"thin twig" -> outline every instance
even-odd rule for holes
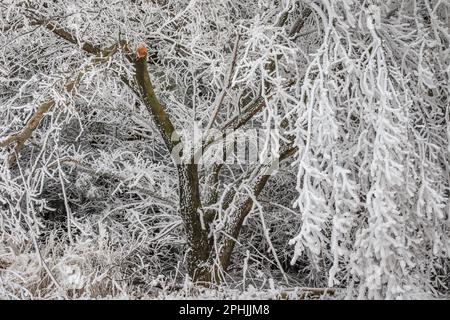
[[[240,34],[238,33],[235,41],[234,48],[232,54],[232,60],[229,67],[227,76],[225,80],[225,83],[221,92],[216,100],[216,105],[214,109],[213,114],[206,129],[206,138],[208,135],[209,131],[213,125],[215,121],[226,94],[230,88],[231,84],[232,77],[237,59],[238,48],[240,39]]]

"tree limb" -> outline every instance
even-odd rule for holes
[[[145,49],[142,52],[142,56],[139,55],[135,60],[135,75],[143,100],[157,127],[170,153],[173,148],[179,141],[174,141],[173,138],[178,139],[179,135],[177,134],[169,116],[156,96],[150,77],[148,70],[147,55],[147,49],[140,47]]]
[[[230,263],[231,255],[235,245],[235,239],[237,239],[240,233],[244,220],[251,211],[253,207],[253,197],[246,195],[238,195],[237,188],[232,193],[235,199],[237,209],[230,213],[229,222],[226,226],[224,232],[231,237],[224,237],[219,249],[219,258],[221,267],[226,270]],[[250,185],[250,189],[252,190],[254,197],[258,197],[269,180],[271,167],[273,163],[263,164],[254,169],[249,176],[249,178],[245,184]],[[279,157],[279,160],[275,159],[277,161],[282,161],[295,154],[298,150],[298,148],[289,145],[284,147]]]
[[[0,147],[4,148],[15,142],[16,144],[13,152],[8,159],[8,165],[11,167],[15,165],[18,157],[26,142],[31,136],[38,126],[45,115],[56,103],[53,98],[50,98],[40,105],[21,131],[10,136],[1,141],[0,142]],[[76,75],[75,79],[69,81],[65,84],[64,88],[66,92],[72,95],[76,92],[76,88],[79,84],[82,78],[87,71],[95,65],[108,59],[117,51],[118,45],[116,44],[105,50],[92,59],[92,63],[87,66]]]

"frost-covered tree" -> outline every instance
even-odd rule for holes
[[[55,271],[58,261],[79,255],[82,248],[124,256],[119,264],[131,278],[176,271],[174,282],[181,267],[196,282],[226,284],[242,275],[244,288],[250,264],[265,258],[267,278],[274,268],[286,284],[302,277],[319,286],[346,288],[347,297],[376,298],[419,297],[423,293],[438,294],[447,291],[450,252],[449,149],[450,4],[441,0],[257,0],[155,0],[127,1],[5,0],[0,3],[0,224],[2,245],[17,253],[34,248],[42,267],[55,287],[66,288]],[[58,252],[43,252],[54,243],[64,243]],[[2,285],[3,290],[14,292],[14,284]],[[245,139],[256,135],[257,148]]]

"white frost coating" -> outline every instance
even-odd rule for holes
[[[259,291],[287,284],[345,288],[349,298],[412,298],[448,292],[449,252],[450,111],[449,106],[449,3],[437,0],[397,1],[314,0],[302,1],[235,0],[213,1],[170,0],[114,2],[103,0],[93,1],[0,1],[0,296],[8,298],[61,298],[68,292],[76,296],[142,298],[143,291],[152,297],[168,294],[190,296],[194,291],[186,276],[186,257],[195,257],[196,222],[204,233],[198,246],[213,245],[208,261],[191,261],[194,266],[205,269],[215,267],[231,287],[247,286],[252,297]],[[83,49],[87,44],[106,49],[118,40],[127,41],[133,56],[137,45],[143,42],[148,50],[148,67],[156,95],[179,133],[187,149],[200,143],[192,138],[195,124],[210,129],[210,136],[218,136],[234,127],[266,133],[255,156],[265,154],[273,157],[291,143],[299,149],[272,173],[254,161],[236,163],[236,155],[230,154],[217,177],[217,189],[212,186],[210,161],[202,161],[198,171],[202,206],[193,205],[193,181],[175,166],[156,125],[136,87],[134,67],[121,49],[102,63],[91,66],[93,55]],[[25,142],[15,167],[6,163],[14,149],[14,133],[22,132],[40,105],[50,100],[56,101]],[[218,264],[219,254],[234,233],[240,231],[227,275]],[[64,86],[66,79],[73,79],[79,70],[86,70],[71,95]],[[264,189],[255,197],[256,185],[265,184],[264,172],[273,174]],[[211,148],[205,160],[219,158],[223,154]],[[53,29],[37,23],[50,19],[59,29]],[[305,25],[297,34],[289,34],[296,25]],[[305,21],[299,20],[307,10],[313,11]],[[49,282],[44,265],[55,279]],[[236,229],[245,217],[245,225],[241,230]],[[56,281],[64,292],[57,291]]]
[[[431,2],[404,8],[400,17],[405,17],[416,14],[415,23],[401,25],[402,18],[396,18],[388,21],[373,19],[375,14],[384,17],[395,8],[381,5],[340,7],[339,2],[322,1],[328,10],[319,12],[324,26],[324,39],[317,53],[312,55],[302,93],[305,98],[298,106],[298,127],[305,126],[306,130],[299,130],[297,141],[301,151],[297,184],[299,195],[296,202],[302,219],[301,231],[289,241],[295,248],[293,263],[306,253],[309,258],[330,260],[332,264],[329,274],[329,286],[350,280],[359,286],[347,289],[361,298],[400,298],[417,296],[428,289],[429,281],[426,269],[436,271],[433,259],[449,259],[448,168],[445,152],[449,137],[445,132],[445,124],[448,120],[448,74],[443,73],[449,62],[441,53],[448,44],[448,30],[443,29],[447,17],[430,13]],[[355,17],[369,41],[361,42],[361,34],[351,29]],[[430,15],[430,32],[424,31],[422,17]],[[332,26],[330,21],[340,11],[346,19],[337,18]],[[448,13],[448,7],[439,2],[441,9]],[[411,32],[417,28],[419,35]]]

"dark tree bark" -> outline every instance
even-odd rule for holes
[[[209,282],[210,280],[209,268],[208,264],[211,251],[211,244],[208,238],[208,226],[202,224],[200,215],[202,209],[199,186],[198,165],[193,163],[180,163],[179,159],[173,159],[177,168],[179,187],[179,198],[180,214],[182,218],[186,234],[187,245],[186,262],[189,275],[196,281]],[[136,72],[136,79],[142,96],[146,106],[152,116],[154,122],[157,126],[169,152],[172,152],[181,142],[168,115],[154,93],[148,70],[146,51],[144,56],[138,56],[135,62]]]
[[[179,181],[180,213],[183,220],[188,248],[186,255],[187,268],[190,275],[195,281],[208,282],[211,280],[210,273],[209,260],[212,248],[211,242],[208,238],[209,227],[206,223],[202,224],[200,216],[202,208],[200,197],[198,171],[198,165],[194,164],[177,164]]]

